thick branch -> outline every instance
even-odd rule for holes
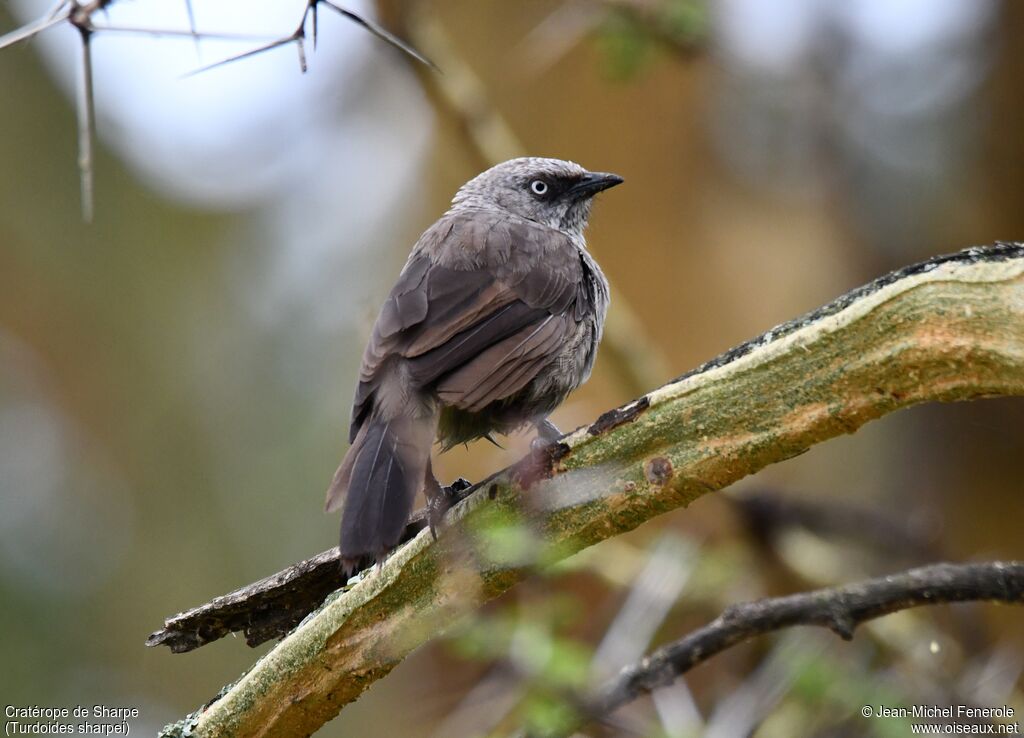
[[[712,622],[682,638],[658,649],[638,663],[625,668],[584,705],[581,715],[591,719],[601,717],[651,691],[667,685],[696,666],[732,646],[770,632],[801,625],[827,627],[845,640],[852,639],[855,628],[866,621],[902,610],[925,605],[972,601],[986,601],[1024,605],[1024,562],[992,562],[961,565],[944,563],[931,565],[850,585],[755,601],[732,606]]]
[[[451,513],[439,542],[424,531],[351,589],[331,599],[202,712],[166,731],[179,736],[187,727],[195,736],[308,736],[411,652],[458,618],[514,585],[525,573],[514,564],[494,560],[480,531],[496,516],[519,515],[526,506],[546,542],[562,556],[621,533],[761,469],[896,410],[926,401],[952,401],[999,395],[1024,395],[1024,245],[1001,244],[935,259],[894,272],[805,317],[779,327],[619,409],[483,483]]]

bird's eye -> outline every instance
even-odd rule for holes
[[[547,193],[549,188],[547,183],[542,180],[533,180],[530,185],[530,189],[535,195],[542,196]]]

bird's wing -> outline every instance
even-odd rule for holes
[[[378,317],[364,355],[353,410],[351,434],[353,438],[371,406],[385,367],[394,360],[404,360],[413,389],[432,387],[446,404],[474,411],[520,390],[549,362],[586,312],[588,299],[579,251],[569,238],[555,230],[506,214],[477,211],[445,216],[421,237]]]

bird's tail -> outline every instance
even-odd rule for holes
[[[409,518],[417,492],[423,487],[436,423],[427,419],[401,417],[392,419],[369,419],[361,428],[335,475],[327,496],[327,511],[331,512],[344,504],[341,526],[340,550],[343,566],[350,570],[364,557],[381,557],[398,544]]]

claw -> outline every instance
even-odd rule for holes
[[[445,495],[449,498],[458,501],[460,493],[471,488],[473,484],[464,478],[460,477],[456,479],[447,487],[442,488]]]
[[[435,542],[438,540],[437,529],[442,521],[447,510],[447,506],[443,506],[440,504],[436,504],[433,500],[428,503],[428,510],[427,519],[428,525],[432,538]]]
[[[460,477],[447,486],[440,486],[435,480],[433,486],[428,483],[427,506],[427,523],[434,541],[438,539],[438,530],[442,525],[445,516],[450,508],[462,499],[461,493],[473,486],[470,482]]]

